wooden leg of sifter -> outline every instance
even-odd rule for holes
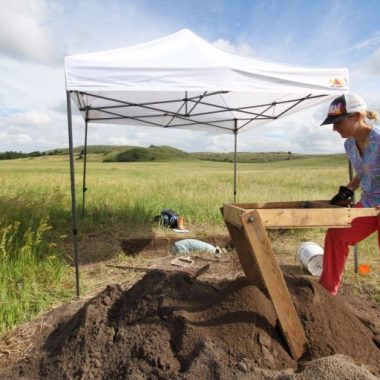
[[[240,215],[241,223],[237,222],[236,218],[230,221],[228,215],[224,214],[225,222],[236,250],[245,274],[247,278],[250,282],[263,289],[267,289],[270,298],[277,314],[282,334],[294,359],[298,360],[304,354],[306,343],[306,339],[303,327],[299,319],[281,271],[277,263],[271,244],[264,227],[259,213],[254,210],[250,210]]]

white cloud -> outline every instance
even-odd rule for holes
[[[54,46],[48,25],[51,20],[50,10],[47,2],[43,0],[2,0],[0,3],[1,7],[0,18],[0,51],[2,55],[13,57],[17,59],[24,59],[39,62],[50,62],[54,57]]]
[[[380,75],[380,48],[374,52],[365,62],[363,66],[364,66],[364,69],[367,69],[367,73],[368,72],[375,75]]]
[[[254,54],[254,50],[249,44],[245,43],[238,45],[231,44],[229,41],[221,38],[220,38],[215,41],[212,44],[216,47],[222,50],[226,51],[230,53],[238,53],[249,56],[253,56]]]
[[[123,137],[110,137],[109,139],[108,137],[107,143],[111,145],[136,145],[136,140],[138,143],[138,145],[140,145],[140,141],[135,139],[133,140]]]
[[[67,128],[67,121],[65,116],[57,112],[45,111],[17,111],[0,117],[0,126],[1,130],[0,143],[0,151],[9,150],[20,150],[27,152],[37,150],[41,151],[59,147],[64,147],[68,145]],[[79,142],[78,136],[83,141],[82,132],[82,128],[77,128],[75,142]],[[84,122],[80,121],[81,122],[76,124],[82,126]]]
[[[0,90],[1,94],[0,101],[0,105],[8,108],[29,109],[44,109],[65,99],[65,87],[63,67],[51,67],[28,61],[18,61],[10,58],[0,59]]]
[[[17,135],[11,136],[11,138],[16,144],[25,145],[29,144],[33,141],[32,137],[26,134],[19,134]]]
[[[58,136],[53,137],[53,135],[50,139],[49,137],[45,138],[40,136],[35,139],[36,149],[37,150],[43,151],[66,147],[68,146],[67,140],[67,136],[62,135]]]
[[[205,142],[200,149],[196,149],[195,151],[200,151],[223,152],[230,152],[234,151],[234,139],[233,135],[208,135],[208,139],[205,140]],[[244,142],[245,136],[241,135],[237,138],[239,143],[241,139]],[[243,147],[243,144],[238,144],[238,150],[242,151]]]
[[[182,27],[175,27],[175,19],[169,19],[170,16],[161,12],[155,12],[149,4],[144,2],[131,0],[127,1],[113,0],[104,1],[84,0],[76,2],[63,11],[59,9],[59,14],[62,14],[61,20],[57,20],[57,24],[54,29],[57,33],[56,37],[59,42],[63,40],[66,46],[65,54],[71,54],[105,50],[123,47],[148,41],[162,37],[173,32]]]
[[[0,119],[0,125],[18,126],[39,127],[43,127],[49,125],[52,121],[50,117],[46,112],[34,111],[30,111],[24,112],[14,114],[4,117]]]
[[[380,43],[380,32],[376,32],[374,35],[366,39],[355,44],[347,49],[348,51],[357,50],[368,49],[377,47]]]
[[[33,141],[32,137],[27,134],[20,133],[12,134],[11,134],[7,132],[0,132],[0,148],[2,151],[19,150],[17,149],[21,147],[23,148],[27,145],[31,144]]]
[[[294,153],[313,154],[344,153],[343,142],[344,140],[328,126],[321,127],[320,124],[323,118],[325,105],[321,107],[307,110],[274,122],[263,125],[247,133],[242,134],[238,136],[238,151],[254,151],[261,152],[290,151]]]

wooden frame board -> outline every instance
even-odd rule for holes
[[[224,214],[232,224],[240,228],[241,224],[240,216],[246,212],[256,209],[259,213],[262,221],[265,228],[307,228],[330,227],[341,228],[350,226],[353,219],[366,216],[377,216],[380,212],[374,208],[349,208],[329,205],[326,201],[309,201],[305,202],[284,202],[262,203],[239,204],[227,205],[223,206]]]
[[[358,209],[337,207],[329,205],[328,201],[305,201],[298,202],[247,203],[224,205],[221,209],[225,223],[228,229],[247,279],[256,286],[267,290],[278,317],[281,330],[293,358],[297,360],[303,355],[306,344],[306,339],[303,327],[299,319],[281,271],[278,265],[269,239],[265,228],[300,228],[323,227],[348,227],[354,218],[366,216],[377,216],[380,211],[373,208]]]

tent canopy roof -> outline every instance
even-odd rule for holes
[[[348,70],[344,68],[331,69],[299,67],[284,65],[233,54],[221,50],[188,30],[185,29],[166,37],[150,42],[126,48],[93,53],[72,55],[65,58],[66,90],[70,92],[83,116],[88,122],[128,124],[186,129],[197,129],[219,132],[241,132],[271,120],[277,119],[325,101],[348,90]]]

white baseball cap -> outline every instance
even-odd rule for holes
[[[327,118],[323,122],[321,125],[332,124],[339,121],[352,114],[358,112],[365,111],[367,108],[365,101],[359,96],[355,94],[345,94],[338,97],[332,101],[329,107],[328,114]]]

